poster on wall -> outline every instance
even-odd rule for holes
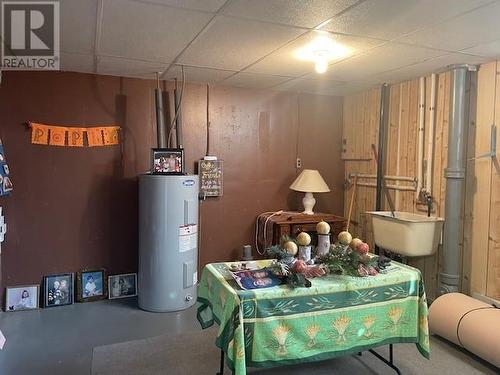
[[[119,134],[120,126],[113,126],[87,127],[83,128],[79,127],[69,127],[50,125],[32,122],[27,122],[31,130],[31,142],[32,144],[68,147],[90,147],[114,145],[119,144]]]
[[[0,196],[8,195],[13,189],[13,185],[9,175],[10,175],[10,170],[6,160],[3,143],[0,138]]]
[[[218,197],[223,195],[223,160],[208,160],[204,159],[199,161],[200,188],[200,192],[206,197]]]

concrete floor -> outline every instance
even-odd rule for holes
[[[156,336],[166,333],[174,334],[201,329],[196,318],[196,311],[194,307],[183,312],[165,313],[150,313],[137,309],[137,298],[109,300],[31,311],[25,311],[6,313],[0,313],[0,328],[8,340],[0,354],[0,375],[89,375],[91,371],[92,348],[98,346]]]
[[[0,312],[0,327],[7,339],[4,350],[0,351],[0,375],[91,375],[92,347],[157,336],[167,333],[173,335],[201,329],[196,319],[196,307],[181,312],[167,313],[151,313],[140,310],[137,306],[137,298],[130,298],[111,301],[107,300],[54,308],[8,313]],[[488,366],[477,362],[478,368],[484,368],[484,373],[492,373]],[[475,361],[471,355],[470,361]]]

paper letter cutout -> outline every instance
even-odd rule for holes
[[[68,128],[68,146],[75,147],[83,147],[83,133],[84,129],[82,128]]]
[[[50,145],[61,146],[65,146],[65,141],[67,128],[61,127],[50,127],[50,134],[49,143]]]
[[[87,136],[88,144],[89,147],[99,146],[103,146],[103,140],[101,128],[88,128],[86,132],[87,132]]]
[[[30,125],[32,129],[32,133],[31,142],[34,144],[41,144],[48,145],[49,127],[35,123],[30,123]]]
[[[105,127],[107,128],[102,128],[104,137],[104,144],[107,145],[114,145],[118,144],[118,127]]]

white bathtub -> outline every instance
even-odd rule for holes
[[[390,211],[374,211],[366,213],[371,215],[372,219],[374,238],[376,245],[383,249],[408,257],[426,256],[434,254],[438,247],[444,222],[443,218],[426,216],[407,212],[395,212],[395,217],[392,216]]]

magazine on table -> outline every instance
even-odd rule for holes
[[[247,270],[232,272],[232,276],[241,288],[247,290],[256,289],[267,288],[275,286],[282,284],[282,280],[277,276],[270,270],[266,268],[255,270]]]

